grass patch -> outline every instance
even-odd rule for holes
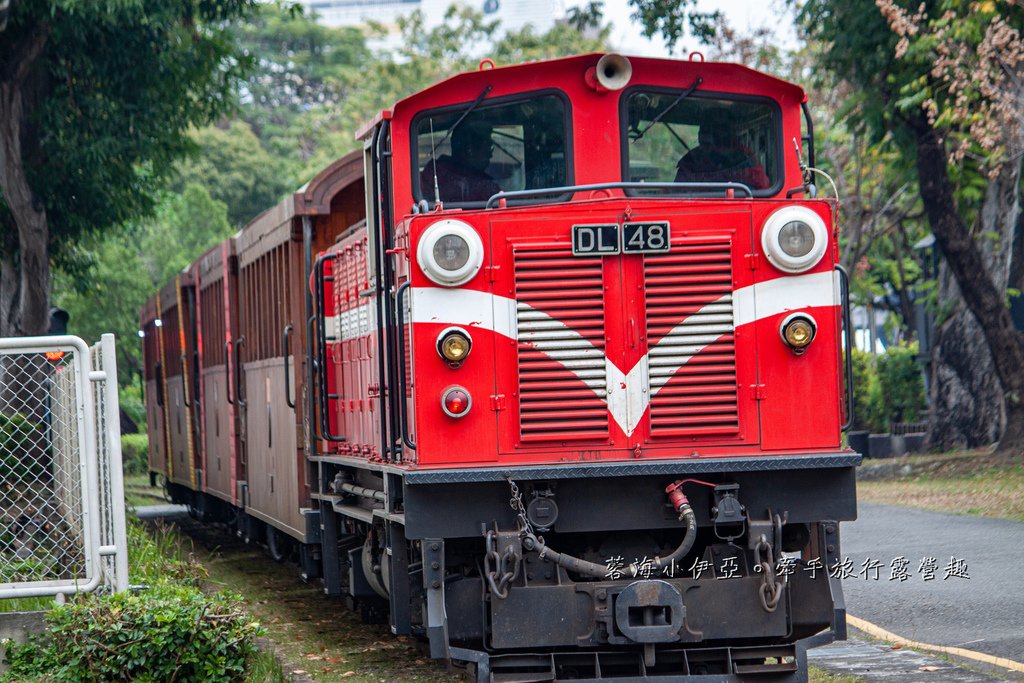
[[[44,611],[54,608],[55,604],[53,597],[44,596],[46,597],[8,599],[0,600],[0,612],[21,612]]]
[[[271,653],[264,651],[259,651],[249,660],[249,673],[245,683],[288,683],[289,679],[284,674],[279,664],[275,658]]]
[[[228,533],[198,526],[186,521],[186,530],[194,539],[184,538],[183,554],[199,558],[208,573],[208,585],[213,589],[227,588],[241,595],[250,614],[260,621],[281,656],[295,673],[303,671],[320,683],[376,683],[395,681],[406,683],[464,683],[464,676],[449,671],[421,651],[415,639],[391,635],[388,625],[366,624],[339,599],[326,597],[318,583],[303,583],[294,564],[272,562],[262,548],[247,545]]]
[[[809,683],[859,683],[860,679],[852,675],[839,675],[828,672],[816,666],[809,666]]]
[[[139,474],[124,477],[125,500],[126,506],[130,508],[167,504],[162,487],[151,487],[148,474]]]
[[[869,463],[858,480],[858,497],[859,501],[889,504],[936,511],[1024,521],[1024,464],[1007,460],[984,452],[960,453],[902,458],[877,464]]]

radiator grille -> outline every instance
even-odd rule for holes
[[[669,254],[645,257],[644,269],[651,391],[655,392],[650,404],[651,432],[654,436],[733,433],[738,431],[737,393],[732,288],[731,240],[723,239],[675,244]]]
[[[606,389],[602,263],[600,258],[572,257],[568,247],[544,246],[518,246],[514,253],[517,316],[520,434],[522,441],[604,438],[608,433],[608,413],[605,401]]]

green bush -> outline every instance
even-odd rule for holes
[[[909,422],[917,420],[919,412],[927,407],[921,370],[915,359],[917,354],[917,343],[891,347],[883,354],[877,356],[858,350],[853,350],[854,410],[854,429],[880,433],[888,432],[892,422]]]
[[[852,355],[854,399],[854,416],[853,429],[878,433],[889,429],[883,418],[884,410],[874,355],[854,348]]]
[[[124,474],[129,476],[148,473],[148,440],[147,433],[125,434],[121,435],[122,463]]]
[[[141,389],[137,383],[132,383],[127,385],[119,387],[119,402],[121,410],[142,430],[146,430],[146,412]]]
[[[8,415],[0,413],[0,481],[12,484],[18,481],[37,479],[44,474],[46,467],[39,444],[44,440],[40,424],[34,423],[21,414]]]
[[[85,596],[53,610],[48,616],[49,630],[22,646],[9,646],[6,660],[11,668],[4,680],[73,681],[200,682],[231,682],[244,680],[247,664],[256,651],[254,638],[262,633],[261,627],[241,611],[239,598],[228,594],[204,595],[195,587],[162,584],[142,593],[125,593],[108,596]]]
[[[883,415],[886,424],[894,422],[913,422],[918,420],[919,412],[927,406],[924,394],[924,385],[921,369],[915,359],[919,349],[916,343],[910,344],[891,347],[885,353],[877,358],[877,371],[879,388],[882,397]]]

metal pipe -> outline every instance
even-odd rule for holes
[[[816,168],[815,160],[814,131],[813,122],[807,102],[802,102],[801,107],[807,124],[808,156],[808,166],[812,168]]]
[[[383,502],[386,502],[386,496],[384,491],[342,482],[337,488],[337,492],[343,492],[365,498],[368,498]]]
[[[517,199],[548,195],[566,195],[577,192],[613,189],[632,190],[688,190],[714,192],[739,192],[750,198],[754,197],[752,189],[746,184],[734,182],[636,182],[619,181],[615,182],[542,188],[535,188],[511,191],[502,191],[490,197],[485,204],[485,208],[489,209],[494,207],[501,200]]]
[[[373,239],[368,240],[368,244],[375,245],[373,256],[374,268],[374,280],[372,284],[375,294],[374,302],[377,322],[377,350],[378,390],[381,456],[386,458],[390,448],[388,437],[388,405],[386,386],[386,375],[387,369],[385,357],[386,343],[386,333],[384,327],[384,317],[383,298],[386,294],[383,272],[383,238],[381,208],[379,195],[380,181],[380,167],[378,161],[379,150],[378,145],[383,124],[374,129],[369,149],[370,157],[370,186],[366,191],[371,193],[372,201],[368,203],[368,209],[372,210],[372,214],[366,216],[368,235],[373,234]]]
[[[854,419],[854,404],[853,365],[852,354],[854,343],[851,321],[849,273],[841,264],[835,264],[834,269],[840,275],[842,315],[842,331],[845,343],[845,377],[847,410],[846,420],[840,431],[848,431],[852,426]]]
[[[405,446],[412,450],[416,450],[416,445],[409,437],[407,397],[407,381],[405,362],[405,335],[404,328],[405,324],[402,303],[402,295],[411,288],[411,279],[399,286],[395,295],[396,324],[397,332],[396,336],[398,355],[397,369],[399,394],[397,399],[401,437]],[[410,347],[412,338],[410,331]]]
[[[609,578],[609,569],[606,565],[591,562],[551,550],[533,533],[527,531],[524,547],[538,550],[541,559],[547,559],[573,573],[603,579]],[[681,518],[686,522],[686,529],[683,540],[673,552],[664,558],[655,557],[652,563],[652,571],[659,571],[673,566],[690,551],[696,540],[696,526],[695,515],[688,504],[684,504],[680,509]],[[641,567],[634,562],[628,569],[634,577],[640,575]],[[533,548],[529,548],[532,541]]]
[[[314,367],[314,341],[312,337],[310,325],[306,326],[306,348],[304,382],[304,426],[303,430],[304,446],[307,457],[317,456],[317,440],[315,436],[316,407],[314,394],[317,368]],[[303,283],[310,282],[313,270],[313,221],[311,215],[302,215],[303,239]],[[307,283],[304,294],[304,311],[307,321],[315,315],[312,291]]]

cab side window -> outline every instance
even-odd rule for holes
[[[498,192],[564,186],[569,176],[569,162],[567,150],[567,108],[563,99],[556,95],[542,95],[488,105],[486,101],[467,115],[464,108],[421,113],[414,121],[415,142],[414,155],[417,178],[414,187],[415,198],[432,204],[439,200],[448,205],[479,205]]]
[[[628,94],[626,101],[625,142],[626,180],[634,182],[742,183],[763,195],[780,181],[779,144],[781,123],[776,108],[767,102],[736,100],[696,92],[680,101],[678,92],[638,90]]]

